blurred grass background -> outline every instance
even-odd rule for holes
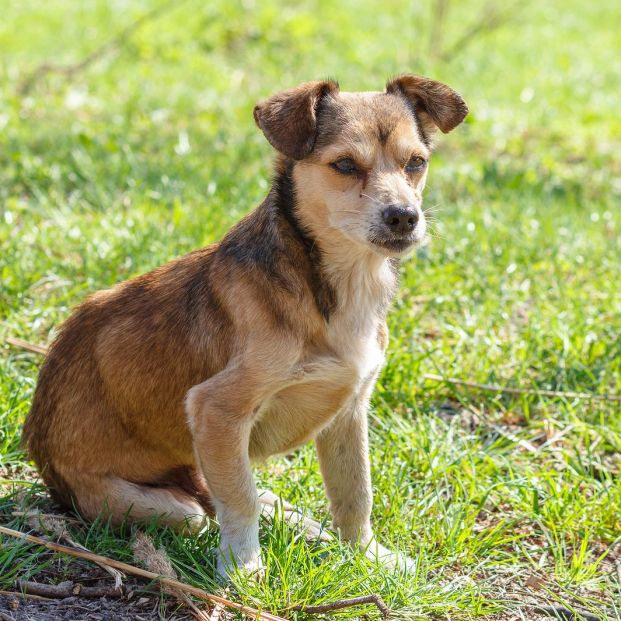
[[[266,545],[281,565],[264,586],[243,584],[239,594],[279,610],[288,596],[332,597],[336,583],[380,589],[403,616],[519,618],[523,594],[619,619],[621,504],[621,418],[619,403],[473,392],[424,380],[424,373],[523,387],[621,394],[621,114],[621,4],[613,2],[502,2],[305,1],[286,7],[277,2],[177,0],[174,4],[138,1],[3,0],[0,26],[0,465],[6,481],[26,478],[26,459],[19,445],[20,425],[28,409],[40,358],[2,344],[8,335],[46,344],[72,307],[88,293],[150,269],[178,255],[215,240],[262,199],[270,184],[272,152],[251,118],[255,101],[308,79],[337,77],[343,90],[381,90],[388,76],[411,71],[445,81],[463,95],[471,110],[465,124],[441,140],[432,162],[425,202],[437,210],[434,241],[403,267],[402,285],[390,317],[391,341],[387,365],[375,395],[371,429],[377,502],[374,516],[382,541],[400,545],[420,561],[420,573],[405,580],[351,561],[346,551],[330,567],[286,532],[263,530]],[[311,447],[293,457],[274,461],[257,473],[264,483],[321,518],[327,509]],[[129,555],[122,538],[98,527],[80,534],[101,551]],[[213,576],[192,547],[192,560],[180,560],[185,578],[204,585]],[[7,585],[18,570],[36,572],[36,562],[15,564],[15,553],[0,558]],[[189,543],[157,530],[174,559],[186,559]],[[109,42],[97,59],[72,73],[56,68],[73,66]],[[9,484],[0,506],[9,514],[15,497]],[[116,36],[144,15],[151,15],[123,36]],[[209,535],[198,550],[211,549]]]

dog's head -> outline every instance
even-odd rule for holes
[[[434,132],[439,129],[446,134],[463,121],[468,111],[465,103],[457,93],[444,84],[414,75],[403,75],[388,82],[385,92],[353,93],[340,92],[337,83],[332,81],[309,82],[274,96],[256,106],[254,112],[255,120],[273,147],[294,164],[293,171],[300,215],[306,225],[319,237],[344,237],[356,244],[388,256],[401,256],[425,238],[426,224],[422,206],[422,192],[426,179]]]

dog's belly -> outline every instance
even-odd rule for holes
[[[321,430],[327,426],[353,395],[353,387],[350,383],[339,386],[327,385],[323,382],[315,381],[289,387],[279,392],[261,407],[258,419],[252,429],[249,449],[251,460],[261,460],[273,455],[286,453],[314,438]]]

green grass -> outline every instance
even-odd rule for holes
[[[425,205],[436,207],[435,240],[402,268],[402,285],[390,313],[391,344],[371,412],[372,465],[376,499],[373,520],[381,541],[404,550],[417,561],[417,571],[406,577],[376,566],[339,544],[312,545],[280,522],[260,529],[268,569],[263,584],[238,578],[232,596],[247,603],[281,611],[289,604],[314,603],[379,591],[398,616],[410,618],[534,618],[525,605],[535,601],[587,610],[600,618],[621,619],[621,408],[619,403],[477,392],[423,379],[429,373],[512,386],[597,393],[621,393],[621,119],[618,96],[621,89],[621,7],[614,3],[552,2],[522,5],[501,28],[475,36],[446,60],[429,55],[430,3],[303,1],[283,10],[274,2],[184,1],[134,32],[125,43],[70,79],[57,73],[42,76],[25,95],[18,90],[38,64],[77,62],[154,4],[146,2],[8,1],[0,22],[0,368],[0,523],[26,529],[13,515],[20,491],[28,490],[26,503],[39,503],[19,441],[41,358],[3,344],[9,335],[45,344],[84,295],[145,271],[218,238],[267,193],[272,153],[251,118],[254,101],[306,79],[335,76],[346,90],[380,89],[391,74],[410,70],[444,80],[461,92],[472,110],[466,124],[442,140],[431,167]],[[256,470],[259,481],[321,520],[327,509],[312,446]],[[214,581],[213,556],[218,534],[210,531],[193,540],[153,526],[147,530],[165,547],[182,579],[209,589],[221,589]],[[72,562],[5,539],[0,552],[0,588],[10,587],[16,578],[48,571],[71,572]],[[131,561],[131,529],[82,524],[72,527],[74,539],[103,554]],[[484,2],[470,0],[451,6],[443,38],[446,50],[476,21]],[[338,613],[339,618],[361,614],[353,609]]]

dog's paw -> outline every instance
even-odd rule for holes
[[[223,580],[230,580],[237,572],[241,572],[249,576],[253,576],[259,579],[263,576],[263,565],[261,559],[259,546],[250,548],[242,546],[234,548],[230,545],[221,545],[217,554],[217,566],[216,570],[219,577]]]
[[[365,556],[370,560],[376,563],[379,563],[398,572],[405,573],[413,572],[416,568],[416,562],[407,556],[399,552],[393,551],[381,545],[373,538],[365,548]]]

